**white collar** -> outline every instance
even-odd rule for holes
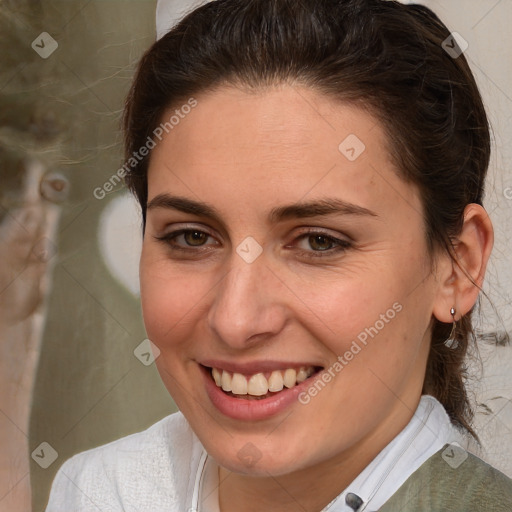
[[[355,479],[352,483],[329,504],[322,512],[355,512],[345,502],[346,494],[353,493],[363,501],[357,512],[372,512],[381,508],[401,486],[413,472],[447,443],[464,444],[464,439],[457,429],[453,426],[443,406],[433,396],[423,395],[413,416],[407,425],[375,458]],[[218,502],[218,466],[203,449],[196,476],[190,512],[220,512]]]

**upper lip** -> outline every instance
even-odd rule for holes
[[[233,373],[237,373],[245,375],[252,375],[258,373],[271,372],[275,370],[282,370],[290,368],[311,367],[319,368],[323,366],[314,363],[308,362],[276,361],[264,360],[247,362],[243,363],[218,360],[203,360],[198,362],[203,366],[211,368],[215,368]]]

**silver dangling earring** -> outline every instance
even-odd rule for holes
[[[456,322],[455,318],[456,310],[453,306],[450,310],[450,314],[451,314],[453,320],[452,329],[450,334],[447,340],[444,342],[447,347],[452,349],[456,349],[458,345],[458,343],[456,339],[454,339],[454,335],[456,328]]]

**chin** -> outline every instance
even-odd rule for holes
[[[281,476],[304,468],[305,460],[302,454],[298,460],[298,453],[304,454],[304,447],[294,447],[287,442],[286,452],[280,451],[282,447],[282,441],[278,445],[267,440],[262,442],[262,437],[251,440],[250,436],[240,436],[232,436],[225,446],[214,442],[210,443],[200,440],[210,456],[222,467],[232,472],[256,477]],[[214,439],[213,435],[210,440]],[[264,437],[268,437],[265,433]]]

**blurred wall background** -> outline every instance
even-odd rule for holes
[[[54,107],[65,111],[70,123],[63,149],[67,161],[63,166],[70,183],[70,198],[63,207],[57,243],[58,249],[53,276],[53,289],[48,302],[48,312],[34,394],[29,438],[31,451],[46,441],[58,452],[58,459],[46,470],[31,458],[33,510],[44,510],[50,485],[57,468],[72,454],[145,428],[176,409],[161,382],[154,365],[146,366],[133,354],[145,337],[138,298],[127,282],[121,281],[115,271],[138,257],[140,221],[136,212],[131,219],[132,230],[125,233],[108,223],[109,209],[124,193],[122,186],[106,188],[106,195],[95,194],[123,164],[119,124],[122,107],[136,64],[144,50],[155,40],[155,2],[140,0],[69,0],[60,2],[44,1],[46,16],[45,30],[58,41],[59,47],[47,60],[55,59],[62,66],[62,77],[52,85]],[[105,245],[123,248],[114,261],[105,257]]]
[[[5,313],[11,304],[19,317],[14,326],[0,323],[2,355],[0,374],[10,376],[15,385],[8,389],[0,384],[0,433],[5,445],[14,448],[8,459],[1,449],[0,511],[28,510],[26,489],[32,488],[33,510],[44,510],[51,482],[59,466],[72,454],[144,428],[175,409],[153,366],[145,366],[133,353],[145,337],[137,295],[114,275],[112,268],[123,268],[123,261],[136,257],[140,235],[129,232],[134,237],[109,267],[100,248],[101,226],[109,226],[104,213],[123,193],[120,185],[103,198],[93,193],[123,164],[119,122],[122,106],[137,60],[155,38],[155,1],[136,0],[44,0],[0,0],[0,90],[1,222],[0,243],[2,248],[0,268],[1,310]],[[41,193],[41,179],[53,171],[63,182],[50,182],[49,199]],[[30,417],[14,405],[25,403],[32,385],[34,390]],[[103,237],[127,238],[115,231],[103,233]],[[8,258],[23,252],[15,264]],[[50,246],[43,255],[42,242]],[[139,223],[136,212],[133,226]]]
[[[123,163],[119,121],[124,99],[138,58],[155,39],[155,0],[0,0],[0,159],[0,247],[1,269],[9,268],[9,255],[15,254],[12,232],[23,234],[25,258],[13,271],[0,273],[0,308],[4,311],[17,301],[34,301],[26,290],[36,281],[38,292],[37,308],[28,308],[22,322],[5,326],[0,319],[0,376],[27,359],[32,365],[21,365],[20,374],[32,375],[15,399],[28,405],[20,412],[5,398],[0,403],[0,436],[20,440],[28,452],[13,453],[9,472],[0,485],[0,510],[15,511],[16,492],[32,488],[33,511],[44,511],[51,482],[59,466],[73,454],[143,429],[176,409],[148,356],[138,298],[137,261],[140,248],[140,219],[134,203],[120,185],[110,188],[108,181]],[[512,36],[508,28],[512,20],[512,3],[505,0],[424,0],[446,23],[469,43],[465,53],[476,75],[487,105],[494,131],[495,145],[486,203],[496,228],[496,246],[485,289],[500,315],[484,300],[480,330],[497,334],[480,343],[484,365],[473,369],[483,379],[473,384],[478,413],[475,421],[490,460],[512,477],[512,348],[503,341],[512,330],[512,143]],[[158,2],[159,28],[166,27],[201,0],[170,0]],[[23,283],[21,295],[12,283]]]

